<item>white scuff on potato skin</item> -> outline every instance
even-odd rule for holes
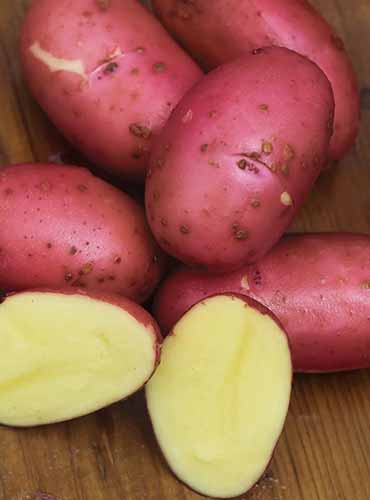
[[[87,81],[88,77],[85,71],[84,61],[78,59],[74,60],[70,60],[61,58],[55,56],[49,52],[43,49],[38,41],[35,41],[30,47],[30,51],[33,55],[36,58],[46,65],[51,72],[64,71],[74,73],[80,76],[83,80]]]

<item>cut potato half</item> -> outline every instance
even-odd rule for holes
[[[56,292],[27,292],[8,296],[0,306],[0,422],[8,425],[19,426],[31,426],[62,421],[87,414],[124,398],[141,388],[153,373],[159,353],[160,337],[155,322],[141,307],[122,297],[93,297],[81,293],[71,294]]]
[[[237,496],[249,490],[261,477],[270,461],[285,421],[290,399],[292,376],[291,356],[286,335],[280,326],[261,305],[246,297],[226,295],[220,295],[205,300],[190,309],[176,325],[171,335],[163,342],[160,366],[146,387],[147,404],[157,439],[170,467],[181,480],[193,489],[205,495],[221,498]]]

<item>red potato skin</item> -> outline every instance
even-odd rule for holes
[[[248,295],[268,307],[281,322],[289,337],[295,371],[306,372],[325,372],[358,369],[370,367],[370,236],[334,233],[286,236],[260,263],[245,267],[233,273],[222,275],[209,275],[203,272],[183,268],[169,276],[156,295],[153,308],[154,314],[164,333],[168,332],[189,307],[211,295],[228,292]]]
[[[0,168],[0,288],[11,291],[40,287],[67,289],[85,288],[107,293],[118,293],[142,303],[150,296],[163,274],[165,259],[151,235],[145,219],[144,210],[126,194],[94,176],[86,169],[78,167],[42,164],[25,164]]]
[[[202,72],[180,47],[174,42],[155,18],[135,0],[34,0],[28,12],[22,29],[20,51],[25,78],[34,96],[53,122],[76,148],[80,150],[94,163],[127,180],[141,183],[144,179],[151,145],[177,103],[191,86],[202,76]],[[50,71],[47,65],[35,56],[30,50],[34,43],[39,43],[40,47],[57,58],[82,61],[87,79],[78,74],[68,71]]]
[[[308,195],[326,160],[328,147],[332,131],[333,99],[330,84],[321,70],[307,59],[284,48],[261,49],[217,69],[198,82],[179,104],[167,123],[153,150],[146,185],[146,207],[148,221],[157,240],[165,251],[190,266],[201,266],[212,272],[231,271],[261,258],[279,239]],[[289,194],[291,203],[282,203],[282,193]]]
[[[331,160],[340,160],[353,145],[358,133],[360,113],[359,93],[356,75],[342,41],[330,26],[306,0],[212,0],[196,0],[188,2],[181,0],[152,0],[155,10],[164,25],[201,64],[207,70],[234,59],[251,50],[266,46],[283,46],[304,55],[316,63],[325,73],[332,85],[335,98],[335,119],[334,134],[330,145],[329,156]]]

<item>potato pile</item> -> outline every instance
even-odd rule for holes
[[[135,0],[33,0],[25,19],[21,35],[20,53],[25,79],[37,102],[74,147],[81,151],[98,171],[145,188],[145,207],[120,189],[79,166],[42,163],[4,166],[0,170],[0,287],[4,292],[0,305],[0,422],[11,426],[31,426],[58,422],[84,415],[125,398],[145,386],[148,408],[158,442],[173,472],[196,492],[223,499],[246,493],[265,472],[283,428],[289,404],[293,371],[324,372],[370,367],[370,236],[349,234],[315,234],[283,236],[323,170],[342,158],[355,142],[359,123],[359,98],[355,74],[341,40],[306,0],[152,0],[155,15]],[[172,271],[165,276],[168,261]]]

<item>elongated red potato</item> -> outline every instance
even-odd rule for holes
[[[140,389],[151,376],[159,360],[161,337],[156,323],[144,309],[124,297],[74,292],[30,291],[7,296],[0,305],[0,365],[0,423],[14,426],[30,426],[54,423],[85,415],[125,398]]]
[[[21,56],[25,77],[36,99],[63,134],[93,162],[126,179],[141,182],[144,178],[152,141],[157,135],[173,109],[185,93],[202,75],[200,69],[170,37],[155,18],[135,0],[34,0],[27,14],[22,31],[21,44]]]
[[[358,132],[360,111],[358,86],[353,68],[342,41],[328,24],[306,0],[194,0],[190,1],[178,0],[152,0],[155,10],[166,27],[197,60],[208,70],[232,60],[253,49],[266,46],[282,46],[295,51],[311,59],[322,69],[332,84],[335,98],[335,128],[329,151],[331,160],[340,160],[355,141]]]
[[[289,404],[292,378],[292,368],[289,348],[285,332],[264,307],[248,298],[240,296],[222,295],[207,299],[191,308],[174,327],[172,334],[164,340],[160,365],[146,387],[148,408],[158,442],[171,469],[186,484],[203,495],[220,498],[234,497],[248,491],[259,479],[267,468],[282,430]]]
[[[322,71],[306,58],[284,48],[260,49],[215,70],[202,79],[184,98],[171,116],[156,143],[151,158],[146,185],[146,205],[148,221],[157,240],[164,250],[188,265],[200,265],[214,272],[230,271],[261,258],[280,238],[310,191],[326,160],[331,133],[334,104],[330,84]]]
[[[154,314],[164,333],[168,332],[190,307],[206,297],[217,293],[232,292],[247,295],[259,301],[271,310],[282,323],[288,334],[292,351],[293,364],[295,371],[312,372],[338,371],[370,367],[370,237],[365,235],[341,234],[313,234],[284,237],[258,264],[244,267],[236,272],[218,276],[184,268],[172,274],[163,284],[155,297]]]
[[[119,293],[139,302],[145,301],[151,294],[163,274],[165,258],[153,239],[146,222],[143,208],[127,195],[93,175],[86,169],[78,167],[42,164],[28,164],[2,167],[0,173],[0,287],[9,291],[41,287],[56,288],[85,288],[102,292]]]

